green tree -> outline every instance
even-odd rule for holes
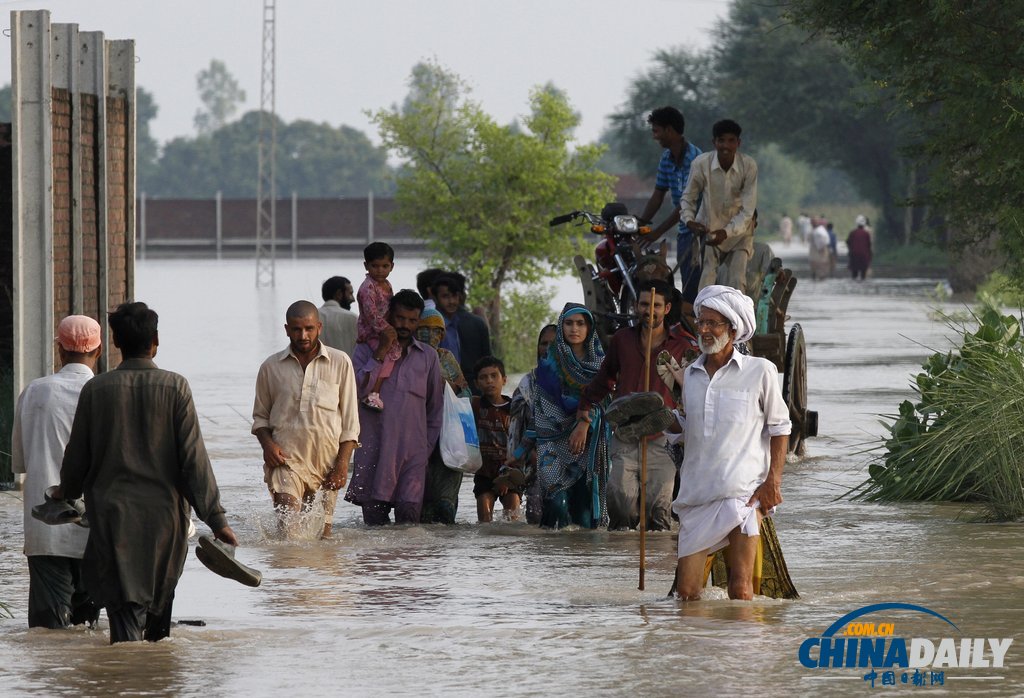
[[[961,234],[961,242],[972,242],[1001,231],[1000,240],[1010,273],[1024,285],[1024,206],[1020,194],[1024,186],[1024,139],[1020,138],[1024,109],[1024,43],[1019,39],[1024,28],[1024,3],[1019,0],[981,0],[969,3],[938,0],[904,3],[889,0],[859,0],[840,4],[825,0],[791,0],[787,16],[812,31],[829,37],[843,47],[875,86],[875,94],[893,94],[886,104],[910,124],[910,136],[917,147],[909,153],[927,184],[924,194],[915,198],[949,216],[952,228]]]
[[[851,61],[848,50],[827,37],[813,34],[787,20],[780,5],[751,0],[734,0],[723,26],[729,28],[716,53],[721,103],[745,128],[744,147],[756,147],[771,141],[817,168],[834,167],[846,173],[864,197],[879,204],[882,220],[876,231],[881,238],[903,243],[923,224],[923,211],[906,210],[903,205],[920,194],[912,162],[903,155],[903,147],[912,144],[905,119],[888,117],[891,94],[866,84],[863,72]]]
[[[245,102],[246,94],[223,61],[212,59],[208,68],[200,71],[196,76],[196,85],[203,107],[196,112],[194,123],[198,135],[207,135],[227,124],[241,105]]]
[[[549,86],[531,91],[528,113],[517,126],[498,124],[468,97],[468,89],[458,76],[434,63],[418,64],[412,71],[409,96],[403,106],[378,111],[372,115],[386,147],[408,162],[397,179],[396,217],[427,242],[437,264],[466,274],[474,304],[484,305],[498,351],[502,351],[502,302],[506,290],[536,288],[552,275],[570,271],[572,256],[579,250],[580,235],[552,232],[546,223],[552,216],[578,208],[597,208],[612,197],[612,178],[595,168],[603,148],[596,145],[573,145],[573,132],[580,121],[563,94]],[[539,324],[531,328],[533,344]]]
[[[758,202],[759,224],[764,230],[772,231],[783,213],[795,218],[802,204],[814,189],[814,176],[811,168],[804,161],[788,155],[776,143],[769,143],[759,148],[752,154],[758,165]]]
[[[351,127],[333,127],[327,124],[302,120],[286,123],[279,119],[277,123],[278,156],[277,161],[277,182],[280,193],[294,191],[308,197],[364,196],[370,191],[386,194],[391,192],[385,149],[372,144],[365,134]],[[147,193],[154,196],[207,198],[219,190],[227,197],[252,197],[256,193],[259,132],[259,112],[253,111],[210,134],[193,138],[179,137],[165,144],[155,174],[146,184]]]
[[[138,182],[144,186],[154,174],[159,156],[159,147],[150,130],[150,122],[158,115],[158,108],[152,93],[140,86],[136,91],[135,109],[136,113],[136,169]]]
[[[651,130],[645,119],[652,109],[668,105],[674,106],[684,113],[687,138],[703,150],[708,150],[711,142],[711,126],[723,116],[718,100],[713,57],[707,52],[695,52],[683,47],[656,51],[650,67],[640,74],[628,89],[625,102],[608,117],[610,126],[601,139],[609,144],[612,157],[629,164],[632,173],[645,177],[653,177],[657,164],[658,150],[651,137]]]

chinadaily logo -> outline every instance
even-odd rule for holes
[[[948,686],[959,681],[1001,681],[1000,672],[1013,642],[1012,638],[970,637],[945,616],[926,607],[904,603],[881,603],[862,607],[839,618],[817,637],[809,637],[800,644],[798,655],[800,665],[816,673],[803,678],[810,680],[857,680],[872,688],[890,686]]]

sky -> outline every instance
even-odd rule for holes
[[[606,124],[605,117],[623,103],[630,81],[648,66],[655,50],[683,45],[702,50],[712,43],[717,22],[728,12],[727,0],[276,0],[276,103],[278,116],[288,121],[300,118],[355,127],[379,144],[379,138],[366,113],[401,103],[407,93],[410,70],[419,61],[433,59],[461,76],[472,89],[471,97],[501,123],[526,114],[530,88],[550,81],[565,92],[583,120],[576,134],[580,142],[596,141]],[[259,108],[263,0],[52,0],[48,2],[0,2],[0,11],[49,9],[52,23],[76,23],[81,31],[103,31],[107,38],[136,40],[137,84],[153,93],[160,112],[151,125],[152,134],[161,143],[178,136],[194,136],[193,118],[199,106],[195,75],[214,59],[223,60],[248,96],[239,113]],[[6,48],[0,50],[0,85],[10,81],[10,31],[3,31]],[[1,26],[10,27],[9,13]]]

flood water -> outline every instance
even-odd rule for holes
[[[946,349],[948,329],[928,317],[935,280],[800,281],[789,312],[803,327],[808,341],[809,405],[820,412],[820,436],[809,442],[806,458],[788,464],[776,526],[800,600],[731,602],[715,590],[703,601],[684,605],[666,597],[675,563],[673,533],[649,535],[646,591],[637,590],[638,533],[542,530],[519,522],[476,525],[471,483],[463,485],[458,525],[365,529],[356,508],[339,501],[331,540],[277,541],[269,496],[262,482],[261,451],[249,431],[254,377],[262,358],[284,347],[283,310],[296,298],[318,299],[321,280],[339,272],[360,283],[360,261],[278,261],[276,289],[253,290],[253,261],[157,261],[137,264],[137,295],[161,313],[159,366],[185,374],[191,383],[229,518],[242,542],[238,557],[264,572],[263,586],[252,590],[212,575],[190,554],[174,600],[175,618],[205,620],[205,627],[176,626],[169,641],[109,646],[105,618],[97,630],[30,631],[25,627],[28,575],[22,551],[20,493],[0,493],[0,600],[11,604],[15,619],[0,621],[0,695],[411,695],[552,694],[607,695],[856,694],[914,688],[866,684],[858,669],[808,670],[798,663],[798,647],[845,614],[869,603],[900,602],[925,606],[949,618],[967,638],[1016,638],[1003,669],[945,669],[945,684],[916,688],[929,694],[1024,695],[1024,564],[1024,526],[971,523],[960,506],[927,504],[869,505],[836,498],[866,477],[864,449],[878,441],[878,413],[891,413],[910,393],[909,380],[931,349]],[[953,634],[913,614],[866,617],[896,622],[896,636],[940,638]],[[418,265],[398,260],[394,288],[410,287]],[[556,306],[579,296],[572,278],[557,282]]]

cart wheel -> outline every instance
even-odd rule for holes
[[[794,324],[789,333],[786,350],[783,383],[783,397],[789,409],[792,428],[789,444],[789,449],[799,456],[803,456],[805,452],[805,440],[808,435],[812,435],[808,429],[806,347],[803,332],[800,324]]]

